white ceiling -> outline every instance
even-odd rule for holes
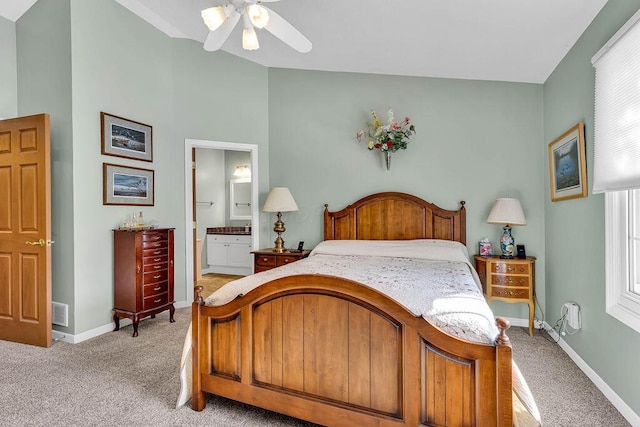
[[[282,0],[267,5],[300,30],[314,44],[311,52],[304,54],[297,52],[266,31],[256,29],[261,47],[256,51],[244,51],[241,46],[241,24],[236,27],[222,49],[233,54],[269,67],[468,79],[543,83],[608,0]],[[226,0],[115,0],[172,37],[189,38],[203,43],[208,31],[200,16],[200,11],[213,5],[224,4]],[[36,0],[1,0],[0,14],[15,22]]]

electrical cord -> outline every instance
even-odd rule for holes
[[[569,325],[568,320],[569,312],[569,308],[567,304],[563,304],[560,311],[561,317],[557,320],[555,324],[551,329],[556,332],[558,336],[557,340],[553,338],[548,330],[544,329],[544,330],[550,338],[544,337],[547,339],[557,344],[560,340],[562,336],[572,335],[578,332],[582,328],[581,321],[581,311],[579,305],[577,309],[578,311],[578,327],[579,328],[575,329]]]
[[[562,321],[560,329],[560,335],[564,336],[567,335],[572,335],[578,332],[581,328],[581,312],[580,307],[576,304],[577,308],[578,320],[578,328],[576,329],[570,326],[568,322],[569,308],[569,304],[564,304],[561,308],[561,317]]]
[[[536,318],[535,320],[539,320],[541,325],[539,329],[541,335],[547,340],[556,344],[559,342],[559,337],[557,341],[551,336],[550,331],[545,328],[544,323],[545,319],[544,312],[536,296],[534,294],[534,299],[535,303],[540,311],[542,317],[540,320]],[[559,334],[561,317],[556,323],[552,330],[558,329],[558,336]]]
[[[544,329],[544,331],[548,336],[548,338],[545,336],[546,339],[557,344],[560,340],[560,334],[562,322],[566,321],[565,320],[566,315],[558,319],[553,327],[551,327],[551,330],[557,331],[558,338],[557,340],[553,338],[553,337],[547,329]]]
[[[536,320],[540,321],[540,322],[541,328],[540,326],[539,330],[544,330],[544,323],[545,317],[544,312],[542,308],[537,299],[537,297],[538,296],[534,295],[534,301],[540,311],[541,315],[541,319],[537,319],[534,312],[534,320]]]

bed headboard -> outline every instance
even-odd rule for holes
[[[325,203],[324,218],[324,240],[392,240],[433,239],[454,240],[466,245],[466,218],[465,201],[460,201],[461,206],[459,210],[446,210],[413,195],[396,192],[384,192],[367,196],[353,203],[340,211],[330,212]]]

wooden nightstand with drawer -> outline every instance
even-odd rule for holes
[[[254,273],[260,272],[291,263],[307,257],[310,254],[311,250],[305,250],[301,252],[289,252],[277,253],[270,249],[261,249],[263,250],[253,251],[254,257]]]
[[[510,303],[527,303],[529,307],[529,335],[533,335],[535,307],[534,297],[535,293],[535,257],[503,259],[498,256],[486,257],[477,255],[474,257],[476,270],[479,276],[486,297],[489,304],[494,300],[504,301]]]

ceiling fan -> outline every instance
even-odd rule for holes
[[[226,4],[206,9],[201,11],[202,18],[210,31],[204,43],[204,50],[213,51],[220,49],[242,16],[243,22],[243,49],[248,50],[255,50],[259,48],[257,36],[254,28],[264,28],[282,41],[301,53],[309,52],[312,47],[311,42],[295,28],[278,14],[262,5],[265,2],[271,2],[279,0],[231,0]]]

